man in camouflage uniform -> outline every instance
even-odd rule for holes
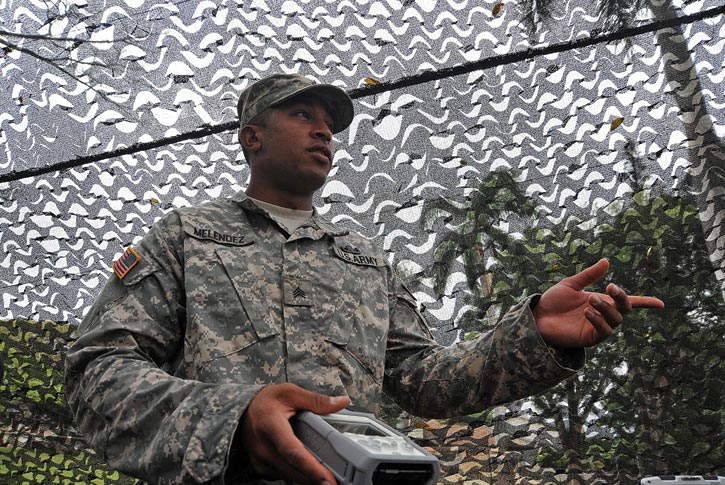
[[[94,448],[115,468],[155,483],[262,483],[262,477],[306,483],[335,483],[332,475],[309,454],[293,434],[288,420],[300,408],[330,414],[353,402],[375,412],[384,391],[415,415],[443,417],[476,412],[492,405],[534,394],[573,374],[584,362],[583,348],[604,340],[633,306],[662,307],[662,301],[647,297],[629,297],[612,283],[605,294],[587,293],[584,288],[603,277],[609,264],[604,260],[511,309],[491,332],[474,340],[443,348],[434,341],[412,295],[398,280],[381,252],[365,238],[331,224],[312,209],[312,196],[324,183],[333,160],[332,135],[348,127],[353,117],[353,103],[343,90],[293,75],[274,75],[249,87],[239,99],[240,141],[252,172],[247,192],[196,207],[174,210],[161,219],[135,248],[129,248],[114,265],[114,273],[80,327],[80,336],[67,352],[66,391],[78,426]]]

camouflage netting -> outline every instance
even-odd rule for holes
[[[615,439],[610,433],[588,434],[590,444],[586,454],[595,459],[582,463],[578,470],[567,469],[566,440],[551,413],[541,413],[542,400],[553,399],[558,404],[557,393],[564,392],[569,406],[572,400],[586,395],[570,381],[533,402],[523,401],[507,406],[499,406],[479,414],[448,421],[424,420],[406,415],[389,402],[384,408],[386,420],[439,458],[442,472],[440,483],[489,484],[634,483],[638,477],[636,455],[619,456],[616,467],[605,464],[596,452],[603,449],[596,441]],[[52,321],[5,320],[0,327],[0,360],[4,364],[5,372],[0,389],[0,473],[3,483],[124,484],[143,483],[112,470],[88,448],[73,427],[72,418],[64,403],[62,381],[62,359],[64,350],[72,336],[73,326]],[[676,380],[692,379],[690,389],[715,391],[714,400],[703,393],[696,399],[702,403],[701,408],[690,407],[684,417],[693,428],[672,429],[673,434],[684,431],[687,437],[664,442],[660,451],[681,460],[696,450],[705,455],[704,463],[711,463],[703,471],[723,474],[722,392],[725,376],[722,344],[717,354],[703,359],[694,358],[698,369],[710,375],[677,375]],[[701,417],[709,407],[715,418],[711,429],[704,428]],[[667,411],[659,411],[664,429],[668,427]],[[697,354],[697,350],[680,348],[677,353]],[[663,386],[655,386],[659,395]]]
[[[130,483],[134,481],[106,468],[75,433],[62,398],[62,354],[69,337],[110,275],[110,263],[167,211],[243,190],[249,175],[233,130],[237,95],[250,83],[271,71],[298,72],[351,91],[357,114],[349,130],[337,137],[335,167],[315,203],[323,215],[376,241],[425,307],[437,339],[445,344],[483,332],[503,307],[605,256],[613,263],[610,277],[631,292],[653,294],[668,302],[665,312],[635,314],[608,345],[591,353],[581,374],[540,396],[451,422],[419,421],[386,404],[385,417],[441,457],[444,483],[635,483],[641,475],[724,473],[725,296],[725,7],[720,0],[589,1],[547,2],[482,0],[372,0],[66,1],[0,0],[0,280],[2,291],[0,357],[6,370],[0,389],[0,483]]]
[[[0,359],[4,363],[5,371],[0,390],[0,482],[6,483],[135,483],[135,480],[123,476],[102,463],[94,453],[88,449],[73,427],[71,414],[64,402],[63,383],[63,358],[65,349],[72,336],[73,326],[52,321],[16,320],[5,320],[0,327]]]

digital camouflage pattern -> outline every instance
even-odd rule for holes
[[[319,84],[306,77],[295,74],[274,74],[256,82],[244,90],[240,96],[237,107],[237,111],[240,122],[240,128],[245,126],[257,115],[267,109],[282,103],[300,94],[307,92],[315,93],[327,101],[329,110],[333,118],[334,125],[332,132],[337,133],[347,128],[353,120],[354,114],[354,108],[351,99],[343,89],[329,84]]]
[[[472,413],[492,405],[537,393],[568,376],[583,363],[583,351],[578,352],[569,367],[560,366],[539,336],[527,301],[513,308],[490,333],[447,348],[435,343],[412,295],[403,287],[377,247],[363,237],[338,228],[316,214],[289,236],[264,211],[242,194],[198,207],[174,210],[155,225],[136,249],[141,259],[123,278],[112,277],[81,325],[79,338],[68,349],[66,364],[66,393],[80,431],[113,467],[155,483],[223,483],[236,426],[251,399],[266,384],[291,382],[321,394],[348,394],[354,403],[375,411],[385,391],[404,408],[417,416],[442,417]]]

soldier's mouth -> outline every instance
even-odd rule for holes
[[[327,147],[323,145],[316,145],[312,147],[307,150],[313,153],[319,154],[326,158],[327,162],[331,164],[332,158],[332,154],[331,150]]]

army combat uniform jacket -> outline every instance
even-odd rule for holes
[[[315,392],[331,395],[348,394],[354,403],[375,411],[385,391],[403,407],[418,416],[441,417],[474,413],[495,404],[534,394],[571,375],[583,362],[583,351],[572,365],[561,366],[538,335],[528,301],[513,308],[492,331],[475,339],[444,348],[434,341],[412,295],[400,283],[378,249],[363,237],[338,228],[316,214],[290,235],[242,193],[232,198],[219,200],[194,208],[178,209],[164,216],[132,252],[128,251],[80,327],[79,336],[66,353],[66,396],[82,434],[112,467],[155,483],[222,483],[230,461],[241,460],[230,452],[237,424],[252,398],[266,384],[290,382]]]

